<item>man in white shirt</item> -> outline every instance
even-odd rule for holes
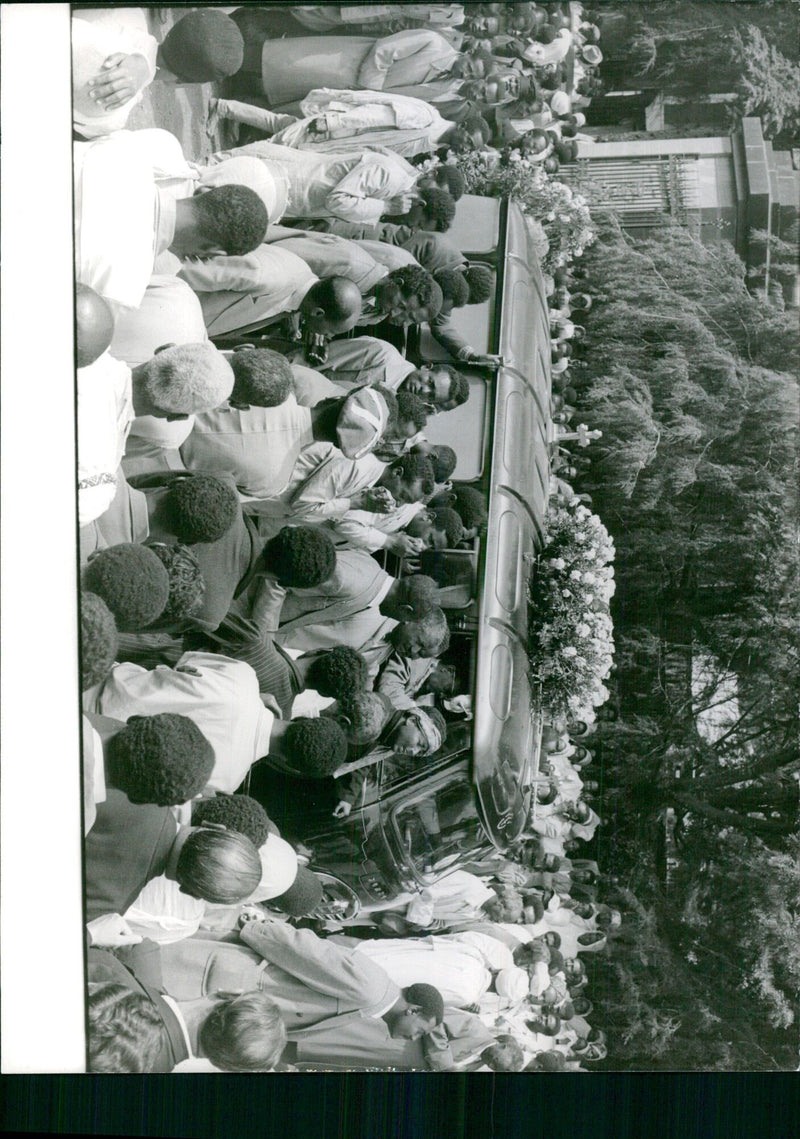
[[[119,131],[93,142],[73,143],[74,219],[76,281],[94,288],[117,313],[121,309],[139,307],[160,254],[168,250],[179,258],[225,253],[244,254],[258,246],[266,233],[269,218],[263,200],[247,186],[224,185],[191,197],[178,200],[156,186],[151,165],[143,161],[132,138],[135,132]]]
[[[234,22],[222,12],[206,10],[191,13],[176,22],[161,45],[149,32],[144,9],[95,8],[79,10],[72,19],[73,128],[82,137],[93,138],[125,127],[130,111],[142,99],[141,91],[155,79],[172,84],[213,82],[235,73],[242,67],[243,39]]]
[[[264,758],[284,771],[299,773],[301,766],[335,769],[346,757],[346,741],[340,726],[331,720],[285,721],[276,718],[259,693],[257,676],[249,664],[216,654],[191,652],[183,654],[174,670],[162,665],[151,671],[130,663],[116,665],[94,702],[94,710],[120,720],[144,713],[177,712],[194,721],[214,750],[214,767],[205,789],[231,794],[239,787],[253,764]]]

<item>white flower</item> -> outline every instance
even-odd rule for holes
[[[573,596],[572,592],[566,589],[565,589],[563,590],[562,591],[562,597],[563,597],[567,599],[571,598]]]
[[[581,637],[588,637],[591,632],[591,628],[587,623],[583,622],[578,625],[576,630],[578,635]]]
[[[577,656],[577,649],[572,646],[565,646],[561,651],[563,656],[570,658]]]
[[[580,571],[576,570],[572,570],[569,575],[570,580],[578,582],[582,581],[581,580],[581,575]]]

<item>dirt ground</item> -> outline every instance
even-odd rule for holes
[[[219,84],[195,84],[183,87],[176,87],[155,81],[144,90],[142,101],[131,111],[127,126],[132,130],[153,127],[167,129],[179,139],[186,159],[198,161],[230,144],[230,137],[218,130],[210,137],[206,130],[207,114],[209,99],[220,94]],[[161,42],[175,22],[190,9],[173,7],[146,10],[149,30]]]

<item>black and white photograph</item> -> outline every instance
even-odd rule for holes
[[[67,887],[41,872],[26,884],[28,933],[41,942],[49,896],[63,893],[65,1013],[72,1059],[40,1069],[101,1074],[336,1073],[797,1072],[800,1068],[800,716],[798,437],[800,418],[800,8],[794,0],[571,3],[42,7],[41,22],[55,21],[72,103],[53,114],[68,172],[53,224],[70,250],[57,318],[69,323],[70,352],[57,378],[75,418],[58,420],[67,451],[48,470],[67,496],[65,547],[54,541],[46,574],[64,579],[26,606],[43,664],[27,695],[25,748],[38,721],[57,755],[69,850],[39,834]],[[47,703],[47,610],[75,624],[66,670],[52,670],[63,703]],[[25,812],[48,796],[48,768],[28,752]],[[47,419],[47,384],[29,374],[29,411]],[[27,336],[27,352],[47,352],[49,305]],[[4,464],[4,498],[19,495],[26,468]],[[7,782],[3,830],[23,813]],[[3,925],[18,923],[16,895],[4,888]],[[27,461],[47,465],[27,420]],[[4,415],[6,447],[24,425]],[[4,618],[26,608],[5,590]],[[7,841],[4,873],[20,872]],[[4,955],[7,993],[17,951]],[[5,744],[4,775],[20,750]]]

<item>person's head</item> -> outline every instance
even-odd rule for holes
[[[491,68],[493,61],[490,53],[481,48],[476,48],[469,52],[462,52],[456,59],[452,67],[452,74],[464,80],[471,81],[483,79],[488,73]]]
[[[87,367],[100,357],[108,348],[112,340],[114,332],[114,317],[106,300],[90,287],[77,282],[75,291],[76,364],[78,368]]]
[[[346,333],[354,327],[361,314],[362,304],[362,296],[357,286],[346,277],[335,276],[317,282],[311,286],[302,299],[299,310],[306,331],[326,335],[337,335]]]
[[[262,555],[265,566],[276,575],[278,582],[285,587],[304,588],[313,588],[329,580],[336,567],[336,556],[335,547],[327,534],[317,527],[305,526],[286,526],[274,537],[267,542]]]
[[[606,930],[614,927],[618,927],[621,923],[621,915],[619,911],[613,908],[606,910],[600,910],[595,917],[597,928]]]
[[[442,294],[432,275],[418,265],[409,265],[394,270],[376,284],[375,299],[379,312],[388,316],[390,324],[398,326],[428,322],[438,315],[442,305]]]
[[[170,420],[185,418],[190,414],[213,410],[221,405],[231,393],[234,382],[234,373],[227,359],[212,343],[166,345],[158,349],[153,357],[132,369],[132,400],[136,416],[149,415]]]
[[[397,504],[408,504],[420,501],[433,493],[434,485],[433,463],[425,454],[407,453],[386,468],[379,480],[379,485],[389,490]]]
[[[524,155],[535,155],[544,151],[549,144],[548,136],[545,131],[539,128],[535,128],[524,133],[519,139],[518,148]]]
[[[227,830],[247,837],[257,849],[265,844],[270,836],[269,818],[263,806],[256,800],[244,794],[227,794],[217,793],[214,797],[202,799],[194,803],[192,809],[192,826],[199,827],[206,823],[222,826]]]
[[[391,433],[398,439],[409,439],[425,428],[428,420],[428,415],[425,403],[416,395],[409,391],[400,390],[396,396],[396,425]]]
[[[480,150],[488,144],[492,135],[491,127],[477,110],[472,110],[446,134],[446,145],[457,153],[468,153],[475,150]]]
[[[286,1045],[286,1031],[279,1008],[266,992],[253,991],[222,999],[200,1026],[198,1040],[201,1051],[217,1069],[228,1072],[265,1072],[274,1069]]]
[[[367,662],[361,654],[349,646],[338,646],[329,651],[318,654],[310,663],[306,676],[306,684],[308,688],[316,690],[321,696],[339,701],[365,689],[367,684],[369,670]]]
[[[345,761],[347,753],[347,739],[341,726],[332,717],[321,716],[317,717],[301,717],[291,720],[287,728],[284,743],[284,752],[287,763],[297,774],[310,778],[323,778],[330,775]]]
[[[551,853],[547,853],[542,856],[541,863],[541,869],[545,872],[554,873],[558,871],[561,865],[561,859],[555,854]]]
[[[492,270],[488,266],[480,264],[471,264],[465,269],[463,274],[469,290],[469,295],[467,303],[471,305],[485,302],[491,296],[494,276]]]
[[[482,1062],[496,1072],[521,1072],[524,1066],[524,1054],[521,1048],[511,1036],[504,1034],[497,1037],[496,1043],[485,1049],[481,1056]]]
[[[413,229],[444,233],[450,228],[454,219],[456,210],[455,202],[447,190],[435,186],[419,190],[419,198],[404,215],[397,215],[395,220]]]
[[[91,592],[83,591],[80,598],[80,648],[81,690],[84,691],[99,683],[107,676],[115,661],[118,649],[118,633],[114,616],[102,598]]]
[[[269,221],[267,210],[263,200],[252,188],[242,185],[222,185],[177,201],[175,234],[169,250],[180,259],[225,255],[242,256],[253,251],[264,241]]]
[[[552,949],[560,949],[561,941],[560,935],[555,930],[549,930],[543,935],[545,944],[546,944]]]
[[[427,549],[440,550],[456,548],[463,539],[463,526],[457,513],[447,506],[423,511],[412,519],[406,528],[408,534],[423,540]]]
[[[551,975],[558,973],[563,972],[565,963],[565,959],[559,948],[550,948],[550,959],[548,964],[548,968]]]
[[[455,498],[453,507],[461,518],[467,537],[476,535],[484,530],[488,517],[488,512],[485,494],[473,487],[463,484],[454,484],[453,491]]]
[[[441,163],[428,172],[420,176],[417,181],[417,189],[421,191],[435,188],[447,192],[455,203],[463,196],[466,188],[466,183],[463,173],[452,163]]]
[[[201,607],[205,591],[205,584],[196,556],[189,547],[179,544],[152,543],[148,548],[157,556],[167,570],[169,577],[169,596],[167,604],[160,617],[159,621],[176,621],[190,616]]]
[[[437,607],[438,587],[433,579],[423,574],[415,574],[397,579],[380,605],[381,615],[400,621],[419,621],[428,615]]]
[[[432,708],[427,710],[417,709],[405,710],[391,730],[383,739],[384,743],[398,755],[410,757],[431,756],[440,749],[446,737],[446,721],[437,709]]]
[[[457,466],[457,454],[452,447],[442,444],[426,444],[427,453],[433,464],[434,476],[436,484],[443,484],[451,478]]]
[[[547,783],[540,787],[537,796],[538,803],[541,805],[548,805],[554,802],[558,795],[558,785],[550,779]]]
[[[538,1053],[525,1070],[527,1071],[550,1072],[552,1073],[564,1071],[566,1066],[566,1057],[562,1052],[555,1050]]]
[[[195,898],[222,905],[231,905],[242,901],[255,891],[262,878],[262,867],[257,849],[249,839],[234,832],[202,827],[191,831],[180,849],[175,870],[175,876],[181,892]]]
[[[436,606],[430,613],[417,621],[404,621],[392,630],[388,638],[397,653],[410,659],[433,658],[445,652],[449,646],[450,637],[448,624],[443,610]]]
[[[232,406],[245,409],[251,406],[270,407],[281,405],[294,389],[294,379],[291,367],[286,357],[273,350],[244,346],[233,353],[230,361],[234,376],[234,382],[229,401]]]
[[[452,410],[466,402],[469,396],[469,383],[466,377],[447,364],[422,365],[409,375],[403,383],[402,388],[412,392],[418,396],[432,409],[438,412]]]
[[[106,769],[109,781],[135,804],[155,804],[163,807],[183,804],[202,792],[212,774],[215,760],[213,748],[196,724],[186,716],[172,713],[159,713],[154,715],[139,715],[130,717],[124,727],[107,742],[105,750]]]
[[[559,142],[556,142],[554,146],[554,154],[560,163],[568,163],[574,161],[578,155],[578,145],[575,140],[567,139],[563,139]]]
[[[425,690],[441,697],[452,697],[456,692],[459,681],[457,670],[453,664],[439,663],[429,675],[425,685]]]
[[[451,269],[439,270],[434,276],[442,291],[443,301],[441,312],[445,315],[449,315],[454,308],[464,307],[469,302],[469,288],[464,273],[459,270]]]
[[[584,975],[584,965],[578,957],[564,958],[564,970],[566,978],[569,984],[573,984],[581,980]]]
[[[177,85],[215,82],[233,75],[241,69],[244,55],[244,41],[238,26],[228,15],[213,9],[204,9],[186,14],[175,23],[159,46],[157,56],[159,80]]]
[[[390,1035],[394,1038],[416,1040],[430,1032],[443,1021],[444,1007],[441,995],[433,986],[423,983],[417,983],[403,989],[398,1011],[394,1013],[389,1022]]]
[[[147,547],[133,543],[122,543],[94,553],[85,567],[82,577],[82,588],[99,596],[111,612],[120,631],[138,631],[150,625],[162,615],[169,598],[169,575],[161,560]]]
[[[152,1072],[160,1053],[169,1049],[169,1036],[161,1016],[151,1000],[123,985],[110,983],[90,984],[87,1003],[88,1025],[88,1067],[90,1072],[108,1074],[143,1074]]]
[[[560,1030],[561,1026],[561,1021],[559,1016],[553,1012],[545,1012],[543,1008],[541,1016],[531,1021],[526,1022],[531,1031],[537,1032],[552,1037],[556,1036]]]
[[[593,1004],[587,997],[580,995],[572,999],[572,1004],[574,1015],[586,1018],[593,1012]]]
[[[486,107],[495,107],[508,104],[519,98],[520,92],[520,77],[518,71],[500,70],[495,68],[488,73],[485,78],[471,81],[465,85],[464,93],[470,98]]]
[[[543,169],[549,174],[556,174],[561,166],[558,158],[555,154],[551,154],[543,161],[542,165]]]

